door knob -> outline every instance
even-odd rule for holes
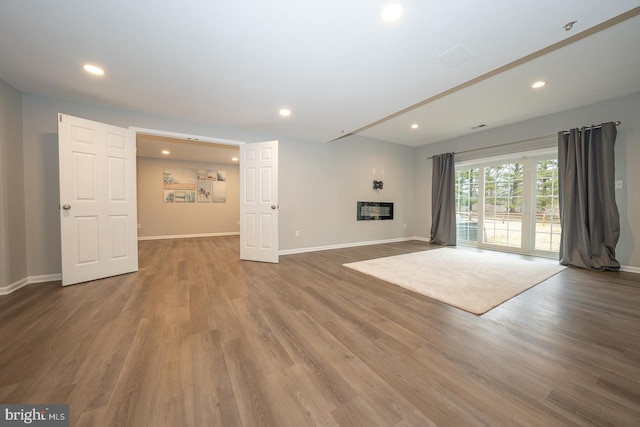
[[[273,204],[275,205],[271,205],[271,209],[275,210],[277,207],[277,205]]]
[[[66,204],[61,207],[65,210],[69,210],[71,209],[71,205],[67,204]]]

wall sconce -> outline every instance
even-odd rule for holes
[[[383,181],[378,181],[374,180],[373,183],[373,189],[375,190],[379,189],[383,189]]]

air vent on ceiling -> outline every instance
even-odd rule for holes
[[[468,48],[461,44],[457,44],[451,48],[436,57],[446,64],[453,68],[475,57],[476,55],[468,49]]]

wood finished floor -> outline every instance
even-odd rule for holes
[[[57,283],[30,285],[0,299],[0,403],[69,403],[72,426],[298,426],[329,425],[352,426],[583,425],[640,426],[640,275],[569,269],[479,317],[340,266],[344,263],[432,248],[427,243],[415,241],[283,256],[279,265],[238,261],[238,237],[207,238],[140,242],[140,272],[64,288]]]

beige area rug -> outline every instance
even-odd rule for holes
[[[441,248],[420,252],[343,264],[347,267],[402,287],[477,315],[483,314],[497,306],[567,268],[555,263],[540,262],[513,257],[498,253],[476,252],[462,249],[448,248]]]

